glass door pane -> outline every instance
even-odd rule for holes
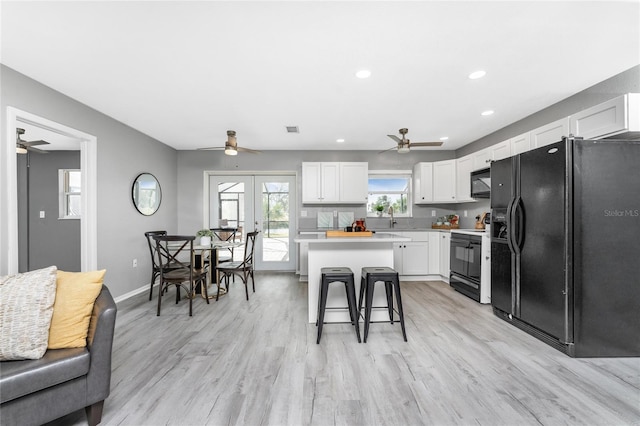
[[[292,213],[295,207],[295,176],[255,176],[255,209],[256,221],[262,231],[256,245],[256,268],[262,270],[293,270],[295,266],[295,257],[292,252],[295,226]]]

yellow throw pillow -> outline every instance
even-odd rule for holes
[[[68,272],[57,270],[57,286],[52,318],[49,333],[48,348],[53,349],[85,347],[93,305],[101,290],[106,270],[86,272]]]

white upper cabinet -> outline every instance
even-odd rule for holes
[[[530,135],[530,131],[523,134],[515,137],[511,139],[511,155],[515,155],[531,150]]]
[[[413,172],[413,178],[414,204],[427,204],[433,202],[433,163],[423,162],[415,164]]]
[[[486,148],[476,152],[472,154],[473,160],[473,171],[484,169],[490,167],[490,163],[492,159],[492,152],[490,148]]]
[[[458,202],[468,202],[475,201],[471,196],[471,192],[470,175],[473,170],[473,157],[470,155],[456,159],[456,198]]]
[[[302,204],[366,204],[368,191],[368,163],[313,162],[302,162]]]
[[[341,162],[339,165],[340,175],[339,196],[340,202],[366,203],[368,200],[368,163],[364,162]]]
[[[512,155],[511,151],[512,149],[511,140],[507,140],[502,142],[501,142],[490,147],[491,156],[491,160],[494,161],[510,157]]]
[[[569,128],[569,117],[566,117],[538,128],[530,132],[531,138],[531,149],[533,149],[548,145],[562,140],[563,137],[569,136],[570,131]]]
[[[433,202],[443,202],[447,203],[456,202],[456,160],[446,160],[446,161],[433,162]]]
[[[589,139],[612,136],[618,133],[629,131],[640,131],[640,94],[636,93],[629,93],[587,109],[570,116],[570,132],[575,136]]]

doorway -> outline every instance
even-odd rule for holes
[[[7,209],[0,212],[6,219],[6,249],[5,254],[0,260],[0,274],[14,274],[19,272],[19,239],[18,230],[21,219],[18,214],[17,158],[16,149],[16,128],[30,127],[51,133],[49,135],[59,135],[79,141],[80,155],[81,184],[83,189],[80,199],[82,214],[80,229],[80,270],[85,271],[97,269],[97,175],[96,169],[97,163],[97,137],[44,118],[12,107],[7,107],[7,120],[6,145],[2,151],[1,161],[5,164],[7,172]]]
[[[295,174],[288,175],[256,174],[222,175],[211,174],[209,178],[208,201],[209,210],[207,218],[210,228],[225,224],[231,227],[238,227],[243,235],[256,229],[260,231],[256,240],[255,265],[256,270],[295,270],[295,247],[293,240],[295,232],[296,180]],[[239,256],[234,252],[234,257]]]

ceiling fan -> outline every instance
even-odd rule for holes
[[[387,152],[393,150],[397,150],[398,153],[402,154],[410,152],[410,147],[427,147],[440,146],[444,143],[440,141],[436,142],[409,142],[411,141],[404,136],[408,133],[408,128],[402,128],[398,130],[402,136],[402,140],[395,135],[386,135],[390,138],[397,142],[397,147],[392,148],[379,152],[382,153]]]
[[[228,130],[227,133],[228,139],[225,143],[225,147],[215,147],[199,148],[199,150],[224,150],[225,155],[230,155],[235,156],[239,152],[260,153],[261,151],[240,147],[237,146],[236,132],[233,130]]]
[[[21,154],[25,154],[30,151],[39,153],[44,154],[48,153],[48,151],[42,150],[33,146],[37,145],[44,145],[50,143],[43,140],[29,141],[24,141],[20,136],[24,134],[25,130],[21,128],[16,128],[16,153]]]

